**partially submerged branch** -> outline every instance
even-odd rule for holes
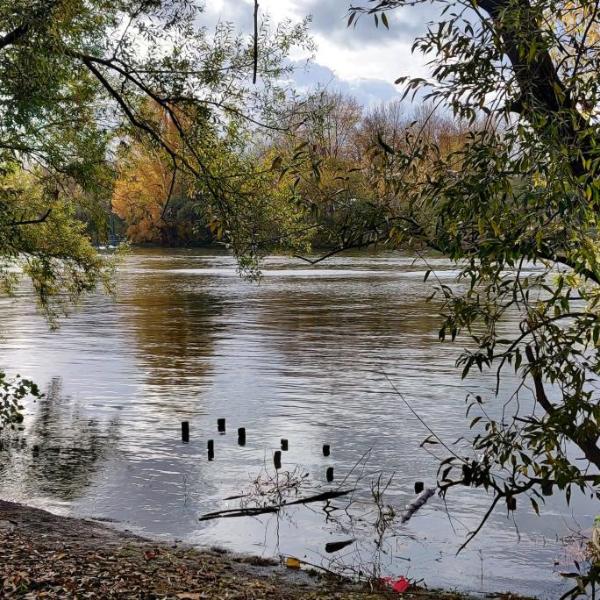
[[[335,490],[321,493],[289,502],[284,502],[275,505],[262,507],[246,507],[238,509],[229,509],[208,513],[199,518],[200,521],[210,520],[220,518],[249,516],[253,516],[270,513],[275,513],[282,509],[290,506],[307,504],[317,502],[324,502],[351,494],[355,490]]]

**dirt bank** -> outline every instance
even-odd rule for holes
[[[56,516],[45,511],[0,500],[0,598],[55,599],[163,599],[186,600],[211,599],[262,599],[325,600],[329,599],[370,600],[385,598],[407,598],[455,600],[462,597],[451,593],[410,590],[401,595],[385,591],[374,591],[327,578],[292,575],[287,569],[259,559],[239,557],[217,551],[199,551],[182,545],[153,542],[93,521]]]

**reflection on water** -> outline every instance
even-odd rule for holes
[[[191,285],[173,286],[173,270],[157,270],[150,278],[137,277],[137,271],[123,273],[123,278],[134,277],[135,285],[127,286],[130,293],[121,299],[127,321],[124,327],[134,332],[130,343],[136,348],[135,357],[139,362],[139,368],[148,375],[146,385],[153,390],[153,394],[170,396],[176,388],[178,395],[188,395],[194,397],[198,387],[210,376],[212,347],[214,337],[219,335],[221,327],[214,322],[222,311],[222,300]],[[166,409],[170,403],[165,402]]]
[[[454,491],[447,507],[436,496],[404,526],[388,528],[382,541],[373,543],[382,524],[373,501],[373,480],[393,478],[385,493],[385,506],[397,513],[414,499],[413,485],[416,479],[434,484],[437,462],[419,446],[427,432],[390,387],[388,376],[435,431],[450,443],[465,433],[464,399],[468,390],[488,395],[495,382],[483,376],[462,383],[454,366],[460,346],[438,343],[436,306],[423,302],[431,290],[422,277],[428,267],[400,254],[340,256],[313,269],[287,258],[271,258],[260,285],[239,279],[232,258],[214,251],[135,251],[121,268],[117,302],[100,295],[91,297],[55,332],[50,332],[22,291],[19,303],[3,301],[0,366],[35,379],[48,390],[46,398],[28,407],[24,442],[6,440],[0,454],[1,495],[72,514],[112,518],[146,535],[179,538],[202,545],[216,544],[251,553],[294,555],[316,564],[333,559],[345,569],[377,563],[385,574],[424,578],[427,584],[474,590],[510,590],[553,598],[563,586],[553,567],[562,547],[557,538],[576,526],[589,526],[597,509],[592,502],[577,496],[570,511],[553,497],[539,519],[522,505],[514,523],[498,510],[483,533],[457,558],[454,553],[485,510],[490,498],[471,490]],[[290,440],[280,473],[308,473],[307,490],[327,490],[326,468],[335,466],[334,486],[356,487],[350,512],[341,499],[325,514],[322,505],[291,507],[276,515],[200,522],[199,517],[207,512],[239,506],[239,500],[222,500],[247,489],[262,471],[274,476],[271,457],[283,437]],[[456,273],[444,260],[431,259],[440,279],[449,284]],[[191,443],[180,442],[180,421],[190,421]],[[325,545],[356,538],[355,543],[329,554]],[[236,427],[247,427],[246,446],[237,445]],[[215,461],[207,462],[206,440],[215,440]],[[217,435],[216,419],[227,417],[227,435]],[[322,443],[331,444],[331,457],[323,457]]]
[[[68,397],[62,396],[61,378],[52,378],[44,397],[38,401],[37,409],[30,417],[31,422],[26,438],[19,436],[17,445],[8,444],[0,468],[0,476],[4,480],[12,478],[16,484],[36,494],[48,495],[60,500],[69,501],[81,496],[91,483],[94,475],[103,465],[109,451],[117,442],[118,430],[118,416],[103,425],[96,419],[84,415],[79,404]]]

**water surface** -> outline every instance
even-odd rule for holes
[[[429,585],[472,591],[508,590],[554,599],[564,587],[556,571],[565,567],[563,536],[592,523],[596,505],[579,496],[569,509],[553,497],[539,518],[521,503],[514,519],[498,508],[481,535],[457,558],[455,552],[491,502],[485,494],[463,488],[449,495],[447,505],[435,496],[405,527],[393,527],[378,548],[373,530],[372,481],[382,472],[382,482],[394,474],[384,500],[398,512],[414,499],[414,480],[434,485],[437,463],[419,444],[429,433],[391,386],[392,381],[409,405],[448,443],[466,433],[465,396],[470,391],[489,397],[494,381],[485,375],[461,381],[454,366],[461,344],[439,344],[437,305],[425,302],[432,284],[423,282],[424,271],[433,266],[440,281],[451,284],[457,271],[446,261],[432,257],[427,264],[399,254],[364,254],[334,258],[313,268],[292,258],[269,258],[260,284],[240,279],[231,256],[213,251],[146,251],[133,252],[120,270],[117,299],[94,294],[54,332],[37,313],[26,288],[16,301],[3,300],[0,366],[38,381],[47,398],[27,406],[25,438],[0,450],[1,496],[68,514],[106,518],[148,536],[171,538],[269,556],[294,555],[316,564],[421,578]],[[283,470],[308,475],[304,483],[312,490],[330,489],[325,480],[326,467],[335,466],[335,485],[356,487],[348,517],[341,509],[327,516],[319,505],[289,509],[279,516],[199,522],[199,517],[209,511],[238,506],[239,502],[222,500],[247,488],[262,471],[273,476],[272,455],[283,437],[289,439],[290,451],[283,454]],[[352,538],[358,541],[336,554],[325,553],[325,543]],[[180,421],[191,422],[191,443],[180,443]],[[247,445],[238,447],[235,430],[242,425],[247,429]],[[227,417],[227,434],[219,437],[215,425],[218,417]],[[206,460],[206,441],[215,439],[215,461]],[[333,448],[329,459],[321,455],[324,442]]]

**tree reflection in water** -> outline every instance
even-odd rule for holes
[[[196,404],[199,390],[211,376],[215,340],[220,336],[224,325],[217,322],[223,311],[223,301],[216,295],[205,291],[193,281],[174,279],[173,272],[158,260],[153,260],[151,253],[142,264],[145,272],[135,280],[135,286],[126,281],[121,288],[119,311],[120,325],[133,349],[139,375],[143,375],[145,390],[144,404],[168,415],[173,412],[179,412],[183,405]]]
[[[116,417],[103,426],[96,418],[85,418],[78,402],[72,398],[63,395],[61,378],[52,378],[44,397],[37,404],[34,414],[30,417],[31,427],[26,432],[8,433],[4,440],[0,473],[5,480],[18,479],[24,490],[51,496],[64,501],[75,499],[85,492],[110,451],[117,443],[119,432],[119,423]]]

